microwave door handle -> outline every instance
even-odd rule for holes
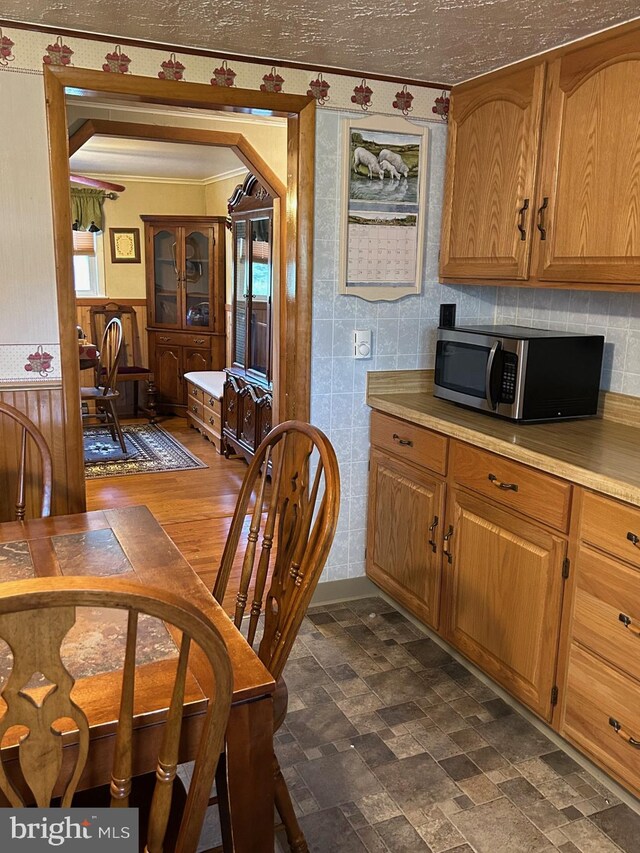
[[[485,377],[485,394],[488,405],[493,410],[495,410],[497,403],[493,398],[492,391],[492,376],[496,355],[501,346],[500,342],[496,341],[491,348],[487,362]]]

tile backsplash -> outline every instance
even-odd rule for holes
[[[583,333],[605,335],[605,347],[601,385],[604,389],[634,396],[640,396],[640,294],[513,288],[502,287],[497,289],[496,306],[496,323],[511,323]]]
[[[606,340],[602,385],[607,389],[640,397],[640,294],[610,293],[438,284],[438,259],[447,127],[430,124],[427,225],[422,293],[393,302],[369,303],[357,297],[337,293],[342,142],[341,123],[347,112],[324,110],[317,114],[316,147],[316,177],[311,405],[311,420],[328,434],[336,450],[341,471],[342,501],[337,535],[323,577],[324,581],[364,575],[370,409],[365,404],[365,379],[367,371],[433,367],[440,302],[457,303],[457,323],[513,323],[604,335]],[[373,358],[355,361],[351,354],[352,331],[356,328],[371,329]]]

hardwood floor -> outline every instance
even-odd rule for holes
[[[178,548],[210,589],[213,585],[239,490],[247,467],[245,461],[238,459],[226,459],[215,451],[215,447],[199,433],[188,426],[185,419],[177,417],[160,418],[159,424],[174,436],[189,450],[210,467],[203,469],[93,479],[86,482],[87,510],[95,510],[144,504],[148,507]],[[232,592],[234,585],[232,581],[229,586]]]

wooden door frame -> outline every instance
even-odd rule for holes
[[[274,410],[278,420],[309,419],[310,397],[311,322],[315,140],[315,99],[311,97],[222,87],[81,69],[44,66],[44,82],[49,143],[49,153],[64,412],[67,452],[65,477],[70,512],[82,512],[86,506],[79,390],[80,384],[76,337],[76,312],[73,282],[72,225],[69,197],[69,148],[66,95],[81,95],[89,99],[114,100],[285,117],[287,121],[287,174],[286,203],[280,217],[280,290],[276,324],[279,328],[274,338]],[[249,152],[240,141],[241,135],[220,133],[219,137],[233,138],[242,160]],[[265,163],[259,174],[272,189],[273,173]],[[164,129],[150,125],[157,139]],[[184,132],[213,133],[183,128]]]

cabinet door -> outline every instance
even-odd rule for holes
[[[213,296],[213,256],[214,236],[212,227],[202,226],[185,226],[184,231],[184,269],[183,273],[184,291],[184,328],[195,331],[200,330],[211,331],[214,327],[216,305]]]
[[[257,432],[258,408],[256,404],[256,398],[247,385],[241,391],[242,406],[241,409],[241,418],[239,424],[239,437],[241,441],[254,451],[257,446],[256,438]]]
[[[566,552],[566,542],[540,528],[465,492],[453,490],[449,494],[446,526],[454,528],[447,543],[452,555],[452,562],[444,562],[446,581],[446,638],[471,660],[543,718],[550,720],[552,711],[551,694],[555,677],[563,584],[563,563]]]
[[[172,404],[179,404],[183,402],[184,394],[182,376],[182,346],[173,346],[155,345],[155,367],[154,374],[159,403]]]
[[[223,398],[222,424],[225,432],[235,438],[238,434],[239,394],[239,389],[234,379],[227,379],[224,385]]]
[[[526,279],[528,275],[532,235],[536,168],[545,65],[541,64],[469,86],[458,92],[454,89],[450,116],[446,182],[441,245],[440,275],[481,279]]]
[[[370,458],[369,502],[367,557],[367,575],[401,603],[435,629],[439,623],[441,559],[439,546],[443,507],[443,484],[426,472],[408,465],[373,448]]]
[[[171,328],[182,328],[182,301],[181,288],[183,263],[182,258],[182,229],[168,224],[157,226],[153,226],[148,233],[148,247],[152,257],[151,269],[146,273],[150,278],[150,289],[152,296],[150,308],[150,325]]]
[[[539,244],[538,278],[546,280],[637,284],[640,279],[640,67],[637,31],[567,53],[550,65],[548,90],[543,131],[543,156],[540,204],[546,204],[539,221],[545,232]]]

